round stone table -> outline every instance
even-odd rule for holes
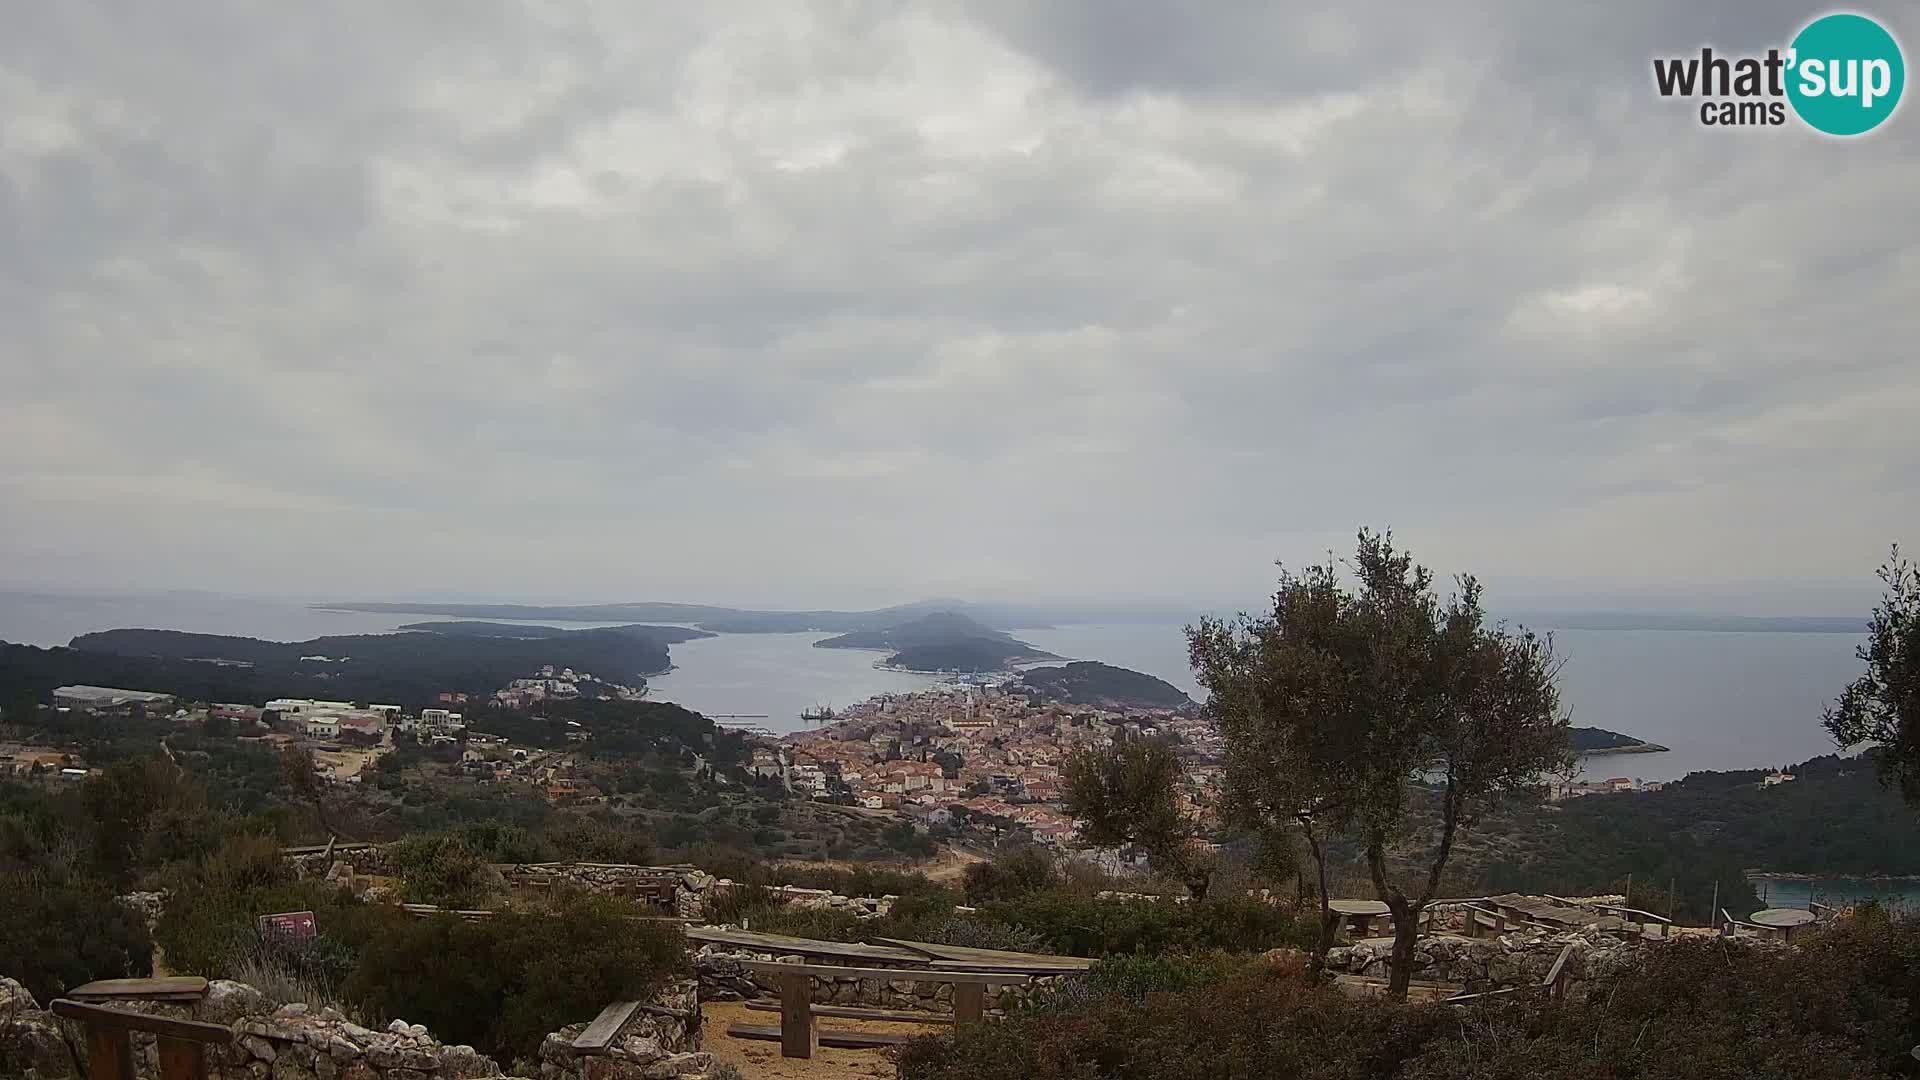
[[[1816,922],[1816,917],[1812,911],[1794,908],[1770,908],[1755,912],[1747,920],[1756,925],[1780,931],[1784,941],[1790,941],[1792,931],[1796,928]]]
[[[1351,934],[1362,938],[1370,936],[1373,920],[1390,914],[1390,907],[1384,901],[1357,899],[1329,900],[1328,909],[1342,916],[1349,925]]]

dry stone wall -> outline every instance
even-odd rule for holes
[[[229,1046],[209,1048],[210,1080],[478,1080],[503,1076],[497,1063],[468,1046],[442,1044],[423,1027],[396,1020],[383,1029],[364,1028],[332,1008],[295,1003],[275,1008],[257,989],[240,983],[216,980],[199,1003],[121,1002],[114,1007],[231,1027],[237,1036]],[[697,983],[685,978],[634,1013],[604,1052],[580,1053],[570,1043],[587,1025],[579,1022],[550,1035],[540,1049],[539,1080],[700,1080],[712,1070],[711,1056],[701,1052]],[[0,1076],[22,1080],[77,1080],[87,1075],[85,1028],[46,1012],[19,983],[0,976]],[[133,1035],[137,1080],[158,1080],[158,1064],[152,1035]]]
[[[1540,931],[1516,932],[1487,938],[1471,939],[1448,935],[1423,936],[1416,946],[1414,978],[1461,984],[1468,993],[1540,985],[1566,946],[1574,947],[1565,970],[1571,996],[1578,996],[1581,983],[1616,972],[1631,962],[1640,945],[1591,929],[1579,932],[1555,933]],[[1327,960],[1329,969],[1360,975],[1386,977],[1391,951],[1390,942],[1362,942],[1330,950]]]

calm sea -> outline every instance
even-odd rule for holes
[[[1664,781],[1698,769],[1775,767],[1833,751],[1817,720],[1823,707],[1858,671],[1856,635],[1626,630],[1559,630],[1554,639],[1566,662],[1561,682],[1564,701],[1576,724],[1614,730],[1669,746],[1668,753],[1589,758],[1587,774]],[[821,634],[726,635],[673,646],[674,671],[651,681],[653,695],[710,714],[764,714],[748,722],[779,732],[800,728],[800,712],[820,704],[842,706],[878,694],[929,685],[932,679],[874,669],[875,652],[813,649]],[[331,634],[382,632],[424,616],[314,611],[298,601],[188,593],[119,597],[84,597],[0,592],[0,640],[43,645],[64,644],[76,634],[118,627],[151,627],[296,640]],[[1064,657],[1099,660],[1156,675],[1197,696],[1180,625],[1117,623],[1023,631],[1017,636]]]

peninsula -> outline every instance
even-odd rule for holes
[[[1617,754],[1668,752],[1668,747],[1604,729],[1588,727],[1569,728],[1569,742],[1575,753],[1581,756],[1593,756]]]

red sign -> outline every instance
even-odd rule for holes
[[[261,937],[277,936],[290,940],[311,940],[317,936],[315,916],[311,911],[259,915],[257,922]]]

